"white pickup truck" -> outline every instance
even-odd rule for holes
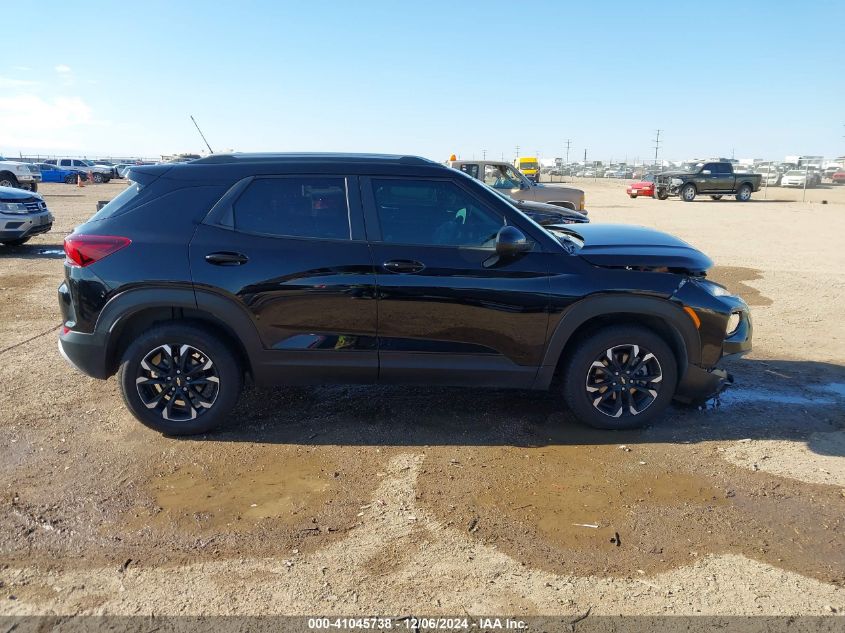
[[[35,192],[42,179],[40,170],[36,165],[10,160],[0,157],[0,187],[13,187],[17,188],[28,189]]]
[[[86,173],[91,172],[95,183],[101,183],[108,182],[111,178],[115,177],[114,168],[110,165],[99,165],[88,159],[79,159],[64,158],[60,159],[53,159],[45,160],[44,163],[53,165],[63,169],[69,169],[79,171]]]

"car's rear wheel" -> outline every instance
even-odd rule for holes
[[[722,199],[723,196],[720,194],[718,195],[713,195],[709,196],[714,200],[717,201]]]
[[[29,241],[32,237],[25,237],[21,238],[8,240],[2,240],[2,244],[6,246],[19,246],[24,244]]]
[[[243,373],[239,361],[232,351],[220,338],[201,326],[178,323],[170,323],[153,328],[134,340],[124,351],[118,373],[119,384],[125,404],[137,419],[148,427],[168,435],[189,435],[207,432],[221,424],[235,405],[242,389]]]
[[[687,184],[683,186],[680,192],[680,196],[683,201],[690,202],[694,200],[697,194],[696,187],[692,184]]]
[[[735,197],[737,201],[746,202],[750,200],[752,193],[752,189],[750,185],[744,183],[737,192]]]
[[[639,326],[604,327],[586,338],[575,348],[565,361],[563,369],[563,393],[568,406],[580,421],[590,426],[603,429],[629,429],[646,425],[664,412],[673,397],[677,381],[677,369],[676,358],[667,343],[651,330]]]

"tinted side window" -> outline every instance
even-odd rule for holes
[[[506,222],[503,216],[484,207],[456,184],[446,181],[432,181],[409,179],[372,179],[374,197],[381,227],[383,241],[393,243],[443,246],[494,247],[496,234]]]
[[[717,173],[725,175],[731,174],[731,168],[730,164],[726,163],[721,163],[717,165]]]
[[[350,228],[345,179],[337,177],[304,177],[258,178],[250,184],[233,205],[235,230],[269,235],[326,239],[350,239]]]
[[[69,159],[63,159],[60,161],[60,165],[63,166],[71,166],[71,162],[73,162]]]

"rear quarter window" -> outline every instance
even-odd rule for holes
[[[94,215],[89,221],[98,221],[114,217],[128,210],[130,203],[137,200],[144,189],[140,184],[132,182],[129,186],[114,198]]]

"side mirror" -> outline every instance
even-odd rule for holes
[[[504,258],[513,257],[517,255],[531,250],[532,246],[524,234],[517,227],[508,225],[503,227],[499,231],[496,238],[496,252],[499,257]]]
[[[704,170],[700,173],[703,175],[711,175],[711,171],[709,170]]]

